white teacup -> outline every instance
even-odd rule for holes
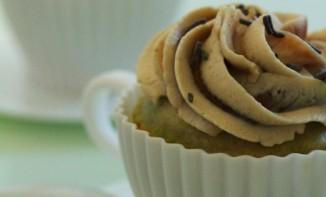
[[[55,97],[67,97],[77,100],[80,96],[82,88],[91,77],[104,71],[116,68],[132,69],[139,53],[151,35],[170,23],[179,8],[179,1],[169,0],[98,0],[3,0],[3,4],[10,23],[27,59],[26,84]]]

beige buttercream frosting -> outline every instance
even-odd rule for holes
[[[158,33],[145,49],[137,66],[137,72],[138,80],[145,94],[155,103],[160,97],[166,97],[184,121],[209,135],[214,136],[222,132],[227,132],[242,139],[252,142],[258,142],[265,146],[271,146],[293,140],[296,133],[303,133],[308,122],[319,122],[326,125],[326,86],[324,82],[326,78],[326,30],[321,31],[307,35],[307,20],[303,15],[288,13],[269,13],[256,6],[248,6],[233,4],[216,8],[210,7],[200,8],[189,13],[177,23]]]

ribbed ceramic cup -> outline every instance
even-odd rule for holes
[[[2,0],[10,24],[18,40],[28,61],[27,76],[27,83],[36,88],[43,89],[56,96],[69,95],[76,97],[80,96],[82,88],[91,77],[104,71],[116,68],[133,68],[138,55],[151,35],[171,23],[181,1],[174,0],[53,0]]]
[[[107,103],[107,94],[113,90],[124,89],[123,96],[119,97],[114,114],[119,139],[120,149],[131,186],[136,197],[142,197],[326,197],[326,151],[314,151],[308,155],[298,154],[291,154],[284,157],[272,156],[266,156],[262,158],[256,158],[246,155],[235,157],[224,154],[209,154],[201,150],[196,149],[190,150],[178,144],[170,144],[161,138],[148,136],[148,132],[138,129],[130,117],[138,100],[142,93],[137,85],[119,79],[130,79],[134,77],[120,72],[104,75],[91,82],[85,92],[84,98],[85,120],[90,135],[108,151],[117,151],[116,147],[118,143],[116,135],[107,118],[109,113],[105,107]]]

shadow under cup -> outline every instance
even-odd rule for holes
[[[90,78],[107,70],[116,69],[132,69],[137,61],[137,57],[148,40],[158,31],[170,23],[179,8],[179,1],[171,0],[160,1],[156,0],[109,0],[30,0],[3,0],[3,4],[11,26],[21,46],[27,61],[26,76],[26,85],[45,92],[50,95],[69,97],[75,99],[79,98],[83,88]]]

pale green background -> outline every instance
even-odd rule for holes
[[[58,125],[42,123],[34,123],[21,120],[9,119],[2,116],[0,118],[0,187],[6,187],[35,184],[52,185],[85,186],[104,187],[112,183],[122,180],[123,176],[123,168],[121,162],[102,152],[97,149],[87,136],[83,127],[77,124],[72,124]]]

